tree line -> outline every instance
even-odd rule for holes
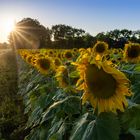
[[[9,38],[9,44],[17,48],[57,48],[55,49],[64,48],[68,49],[75,48],[86,48],[91,47],[98,41],[104,41],[108,43],[110,48],[123,48],[125,43],[130,42],[128,41],[140,43],[140,30],[134,31],[133,31],[126,29],[121,29],[123,30],[116,29],[112,31],[98,33],[96,36],[93,36],[82,29],[78,29],[64,24],[53,25],[50,30],[49,28],[42,25],[38,20],[30,18],[25,18],[20,21],[16,23],[16,27],[15,30],[10,33]]]

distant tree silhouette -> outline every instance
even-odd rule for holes
[[[128,43],[129,41],[134,42],[140,43],[140,31],[133,31],[125,29],[120,30],[116,29],[115,30],[104,33],[104,32],[99,33],[95,36],[96,40],[104,41],[108,43],[110,48],[123,48],[125,43]]]
[[[38,20],[29,18],[25,18],[23,19],[16,24],[16,27],[14,31],[10,33],[9,40],[10,43],[18,48],[39,48],[46,47],[51,45],[51,36],[50,36],[51,34],[49,29],[44,27],[44,26],[40,24]]]
[[[9,38],[9,42],[11,46],[15,46],[17,48],[64,48],[68,49],[73,48],[78,48],[82,47],[84,48],[93,47],[95,43],[99,40],[100,41],[104,41],[108,43],[110,48],[123,48],[125,43],[130,42],[128,41],[140,43],[140,30],[134,31],[123,29],[122,30],[116,29],[111,31],[98,33],[96,36],[93,36],[88,33],[86,33],[83,29],[79,29],[63,24],[61,24],[53,25],[51,29],[47,28],[40,24],[38,20],[30,18],[24,18],[16,24],[16,30],[10,33]]]
[[[83,36],[85,35],[85,31],[81,29],[73,28],[73,27],[62,24],[60,24],[52,26],[51,32],[52,30],[52,36],[54,40],[53,42],[53,46],[56,48],[72,48],[76,47],[77,48],[84,45],[84,43]]]

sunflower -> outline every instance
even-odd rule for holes
[[[76,48],[71,49],[74,50],[72,51],[78,53],[78,49]]]
[[[65,88],[69,85],[69,82],[68,77],[69,79],[68,74],[68,70],[66,66],[59,66],[57,70],[56,71],[56,76],[55,74],[56,79],[58,82],[60,87]]]
[[[24,53],[21,55],[24,60],[26,60],[26,59],[28,55],[27,53]]]
[[[77,69],[80,74],[80,79],[78,80],[76,85],[78,90],[84,90],[84,92],[82,97],[82,101],[83,105],[86,101],[89,101],[93,107],[98,113],[98,114],[102,112],[107,112],[111,111],[115,113],[116,113],[116,110],[124,111],[124,109],[128,104],[126,99],[125,96],[131,96],[131,93],[128,87],[129,85],[129,81],[124,74],[115,68],[108,65],[106,61],[103,62],[99,64],[95,63],[90,63],[87,57],[87,61],[86,62],[84,57],[84,63],[74,64],[77,66]]]
[[[26,57],[26,62],[30,64],[32,64],[33,54],[32,56],[31,54]]]
[[[35,64],[36,68],[43,74],[48,74],[49,70],[53,69],[53,65],[51,59],[48,57],[40,57],[36,59]]]
[[[66,50],[68,51],[64,51],[63,58],[67,58],[65,59],[70,60],[73,58],[73,52],[70,50]]]
[[[53,62],[55,67],[56,68],[60,66],[61,64],[62,66],[62,62],[59,58],[55,57],[57,58],[54,58]]]
[[[134,63],[138,63],[140,60],[140,44],[136,43],[128,43],[130,44],[125,44],[124,55],[124,60],[128,62]]]
[[[61,61],[63,58],[63,53],[61,52],[57,52],[57,56]]]
[[[56,57],[57,56],[57,52],[54,50],[50,49],[49,51],[48,49],[48,56],[51,57]]]
[[[77,48],[73,48],[72,51],[74,56],[77,56],[79,54],[79,50]]]
[[[108,44],[104,42],[99,41],[94,45],[93,50],[93,54],[94,54],[96,58],[94,59],[98,60],[101,60],[103,55],[106,54],[106,53],[108,49]]]

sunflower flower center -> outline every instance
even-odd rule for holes
[[[55,63],[56,66],[60,66],[61,65],[61,61],[59,59],[55,59],[54,63]]]
[[[42,69],[47,70],[50,68],[50,60],[43,58],[45,59],[40,59],[38,60],[38,64]]]
[[[96,52],[99,53],[103,53],[105,50],[105,46],[101,44],[98,44],[98,46],[96,46]]]
[[[89,64],[87,67],[85,75],[86,84],[87,84],[89,92],[94,95],[94,96],[98,98],[102,98],[105,99],[110,97],[114,95],[115,94],[116,86],[116,81],[112,76],[112,75],[105,72],[102,68],[100,70],[96,65],[92,64]]]
[[[128,57],[134,58],[139,56],[139,50],[135,48],[131,48],[129,49],[128,50]]]
[[[65,56],[67,59],[71,59],[72,57],[72,53],[71,52],[67,52],[66,51]]]

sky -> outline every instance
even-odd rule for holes
[[[60,24],[64,24],[72,26],[72,27],[84,29],[87,32],[94,36],[98,33],[101,32],[105,32],[116,29],[120,29],[139,30],[140,28],[140,0],[0,0],[0,42],[5,42],[7,41],[8,29],[7,25],[11,23],[16,23],[24,18],[31,17],[29,18],[37,19],[40,23],[46,27],[52,28],[50,27],[53,25]]]

